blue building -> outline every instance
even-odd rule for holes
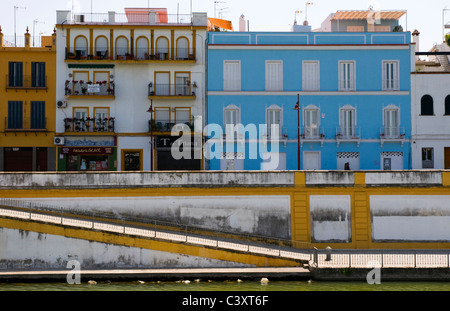
[[[407,32],[276,32],[209,32],[207,42],[207,123],[210,128],[207,136],[209,152],[209,170],[298,170],[317,170],[402,170],[411,168],[410,142],[411,122],[411,63],[414,59],[414,49],[411,45],[411,34]],[[241,129],[225,135],[227,126],[240,125]]]

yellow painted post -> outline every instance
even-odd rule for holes
[[[445,171],[447,172],[442,172],[442,186],[445,187],[450,187],[450,172]]]
[[[355,191],[354,196],[354,233],[355,247],[358,249],[365,249],[369,248],[370,236],[371,236],[370,232],[369,215],[369,210],[368,197],[366,191]]]
[[[295,172],[294,179],[295,186],[295,190],[293,194],[292,207],[291,214],[292,212],[292,223],[291,227],[292,233],[292,240],[295,241],[310,242],[310,231],[309,216],[307,200],[307,195],[305,185],[305,173],[301,172]]]

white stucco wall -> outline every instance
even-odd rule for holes
[[[351,200],[350,196],[344,195],[340,196],[324,195],[323,196],[311,195],[310,200],[311,228],[311,240],[317,242],[351,242]]]
[[[434,148],[434,169],[446,169],[444,166],[444,147],[450,147],[450,116],[444,115],[445,111],[445,99],[450,93],[448,86],[450,85],[450,73],[439,73],[433,72],[428,74],[422,73],[411,74],[412,92],[411,98],[412,151],[412,169],[422,169],[422,148]],[[425,95],[430,95],[433,99],[434,116],[421,116],[421,98]]]
[[[370,201],[372,224],[372,241],[427,241],[432,242],[441,241],[450,242],[450,196],[445,195],[439,196],[394,196],[371,196]]]
[[[137,269],[160,268],[195,268],[226,267],[244,267],[249,265],[231,262],[172,253],[145,249],[121,246],[51,235],[5,228],[0,228],[0,270],[49,269],[72,270],[67,268],[67,261],[76,260],[80,262],[80,269],[126,269],[130,268]]]
[[[165,221],[185,225],[195,226],[218,230],[238,232],[283,238],[291,237],[290,220],[290,196],[271,196],[204,196],[130,197],[112,197],[106,198],[100,197],[54,198],[23,198],[19,200],[30,202],[35,202],[60,208],[91,214],[112,213],[116,215],[124,215],[130,217],[138,217],[143,219]]]

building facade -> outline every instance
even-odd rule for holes
[[[257,32],[237,33],[208,33],[208,93],[207,116],[208,126],[216,124],[218,134],[208,130],[208,149],[209,170],[269,170],[273,169],[284,170],[401,170],[411,168],[410,146],[411,124],[411,88],[410,75],[414,52],[411,47],[411,34],[407,32],[370,32],[352,33],[348,32],[272,33]],[[241,130],[226,134],[225,128],[242,124]],[[274,125],[279,128],[278,132],[271,130]]]
[[[450,49],[446,43],[442,43],[435,46],[428,54],[426,59],[417,57],[416,66],[412,72],[411,85],[412,93],[412,113],[411,117],[412,123],[412,169],[450,169],[450,92],[448,87],[450,84],[450,70],[449,61]],[[419,37],[418,32],[414,36]]]
[[[206,14],[196,13],[189,15],[169,15],[165,9],[125,9],[125,13],[87,14],[74,15],[69,11],[57,11],[58,54],[57,59],[57,109],[56,120],[58,143],[58,171],[117,171],[166,170],[201,170],[203,159],[175,159],[170,151],[175,139],[170,134],[175,125],[185,125],[177,129],[192,128],[195,122],[202,126],[202,116],[205,103],[204,93],[205,69],[205,46],[207,19]]]
[[[54,144],[56,105],[55,101],[56,95],[56,34],[49,37],[42,37],[42,44],[37,47],[32,46],[30,32],[26,31],[23,44],[9,44],[4,40],[4,36],[0,28],[0,81],[0,135],[0,171],[56,171],[56,150]]]

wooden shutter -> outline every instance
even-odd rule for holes
[[[283,73],[282,62],[280,61],[267,61],[266,64],[266,91],[282,91],[283,89]]]
[[[241,89],[241,66],[240,61],[225,61],[224,63],[223,82],[223,87],[224,91],[240,91]]]

